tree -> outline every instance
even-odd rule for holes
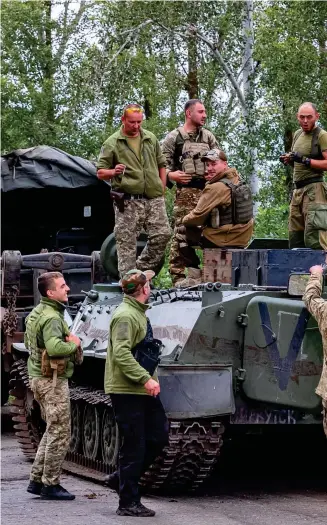
[[[326,103],[327,83],[327,17],[324,3],[308,1],[298,2],[283,1],[279,2],[268,2],[263,10],[258,10],[255,17],[256,41],[254,56],[255,60],[260,63],[260,73],[258,89],[258,97],[263,101],[258,115],[260,136],[265,146],[262,152],[262,179],[259,197],[263,205],[262,212],[257,219],[257,231],[271,233],[279,236],[283,230],[286,237],[288,210],[287,205],[292,188],[292,174],[290,169],[286,169],[278,163],[279,154],[291,149],[293,132],[298,128],[296,113],[300,104],[307,100],[316,103],[320,111],[322,124],[326,129],[327,121],[327,107]]]
[[[74,121],[67,116],[74,112],[77,99],[69,72],[81,61],[81,56],[87,44],[87,31],[91,25],[87,20],[86,14],[87,6],[85,0],[81,0],[77,11],[70,10],[72,2],[68,0],[63,3],[63,10],[56,20],[53,15],[54,3],[50,0],[12,2],[4,0],[1,7],[3,42],[2,75],[2,119],[3,123],[2,150],[32,146],[36,144],[45,143],[62,147],[68,146],[69,151],[74,151],[73,141],[66,139],[75,134]]]

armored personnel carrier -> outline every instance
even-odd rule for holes
[[[305,250],[251,249],[247,250],[208,250],[205,254],[204,276],[211,273],[218,279],[187,290],[153,290],[149,315],[156,337],[162,340],[164,345],[159,368],[161,395],[170,423],[169,445],[144,476],[142,483],[153,489],[173,489],[194,490],[208,477],[219,456],[225,433],[234,428],[268,427],[281,425],[296,426],[321,424],[321,402],[315,391],[322,369],[323,353],[321,337],[316,323],[306,310],[301,298],[306,280],[304,274],[312,264],[325,264],[326,252]],[[72,439],[66,461],[67,470],[101,480],[116,467],[119,438],[109,398],[103,392],[103,379],[110,317],[123,298],[118,283],[97,283],[87,292],[70,328],[81,338],[85,358],[83,365],[77,369],[71,388],[72,414]],[[11,373],[11,389],[13,416],[17,436],[26,457],[33,458],[44,426],[38,407],[28,386],[26,363],[27,354],[23,344],[13,343],[14,360]]]

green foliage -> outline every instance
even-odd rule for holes
[[[205,101],[209,125],[228,154],[229,160],[246,178],[252,161],[251,152],[256,148],[258,160],[257,167],[260,179],[259,206],[255,234],[262,236],[286,236],[291,174],[278,164],[278,157],[289,145],[292,131],[297,128],[296,111],[301,101],[312,100],[320,109],[322,127],[327,125],[327,14],[324,2],[308,1],[278,1],[254,2],[254,58],[256,65],[252,80],[254,91],[247,103],[252,112],[256,132],[254,137],[249,136],[245,119],[231,83],[221,65],[205,43],[188,33],[188,28],[195,27],[212,43],[239,82],[242,77],[245,41],[241,31],[245,3],[236,1],[116,1],[96,0],[75,2],[69,0],[61,4],[54,0],[3,0],[1,5],[2,29],[2,152],[44,143],[95,160],[104,139],[119,126],[122,109],[127,102],[139,102],[144,106],[147,118],[144,125],[162,139],[166,133],[183,121],[183,105],[192,93]],[[166,200],[169,218],[171,217],[174,193],[167,191]],[[161,280],[169,282],[166,266],[159,275]]]
[[[261,238],[288,238],[288,230],[287,226],[288,220],[288,204],[283,204],[277,205],[277,204],[273,206],[263,207],[259,208],[255,221],[254,237]]]

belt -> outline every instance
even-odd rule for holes
[[[318,176],[307,179],[306,179],[302,181],[294,182],[294,185],[295,189],[300,189],[308,185],[313,183],[324,182],[324,180],[323,176]]]
[[[133,200],[148,199],[148,197],[144,194],[130,194],[124,193],[123,197],[125,201],[126,200]]]

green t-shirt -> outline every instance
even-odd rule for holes
[[[140,133],[138,136],[134,137],[128,137],[126,136],[127,143],[129,147],[133,150],[139,160],[142,157],[140,156],[141,150],[141,138]]]
[[[292,151],[297,152],[303,156],[310,156],[311,151],[312,137],[313,132],[307,133],[302,131],[298,137],[293,144]],[[294,162],[293,179],[294,183],[295,182],[317,176],[320,172],[302,164]],[[325,130],[321,130],[318,136],[318,142],[322,152],[327,150],[327,133]]]

